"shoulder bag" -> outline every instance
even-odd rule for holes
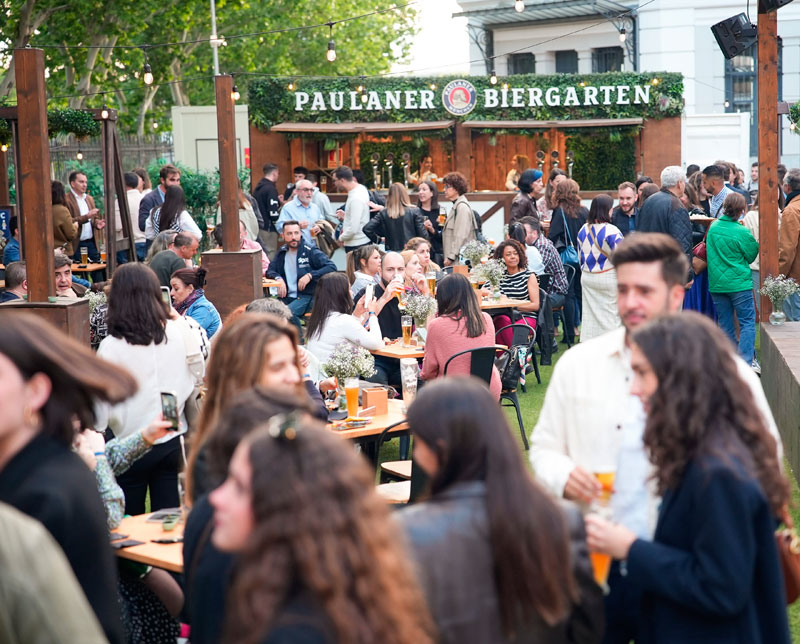
[[[568,264],[578,268],[580,264],[579,256],[571,237],[563,208],[561,208],[562,219],[563,219],[565,235],[568,243],[566,247],[559,252],[563,264]]]
[[[781,518],[785,525],[784,529],[776,532],[775,536],[785,585],[787,605],[794,603],[800,595],[800,538],[795,530],[792,518],[787,508],[783,509]]]

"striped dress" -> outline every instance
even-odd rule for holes
[[[505,273],[500,284],[501,293],[511,299],[522,300],[528,301],[530,299],[528,289],[528,281],[531,274],[529,270],[523,269],[512,275]]]

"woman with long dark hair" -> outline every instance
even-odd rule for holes
[[[73,255],[73,240],[78,236],[79,224],[73,220],[67,205],[65,189],[62,183],[55,180],[51,182],[51,197],[54,238],[54,244],[56,248],[62,248],[65,254],[72,258]]]
[[[550,223],[553,211],[557,204],[554,202],[555,190],[558,184],[568,178],[566,174],[561,168],[554,168],[549,174],[547,182],[545,186],[544,195],[536,201],[536,206],[540,221],[543,223]]]
[[[537,325],[537,316],[540,306],[540,297],[538,280],[535,274],[528,269],[527,258],[523,244],[513,239],[506,239],[496,247],[493,258],[502,262],[506,269],[500,283],[500,292],[508,298],[526,302],[515,307],[521,315],[518,322],[535,329]],[[510,315],[504,313],[494,316],[494,328],[499,329],[512,323]],[[499,343],[510,347],[513,340],[513,329],[507,329],[498,334]]]
[[[430,478],[430,499],[402,510],[398,515],[409,537],[428,603],[444,644],[498,643],[503,642],[536,643],[599,642],[603,635],[603,596],[593,580],[580,513],[574,506],[556,502],[533,480],[503,412],[483,386],[475,379],[447,378],[424,387],[408,410],[408,422],[414,438],[414,461]]]
[[[442,225],[439,221],[444,221],[446,214],[439,204],[439,193],[436,184],[430,180],[425,180],[418,183],[417,194],[418,207],[422,216],[424,225],[427,231],[430,240],[432,256],[439,265],[443,262]]]
[[[420,377],[424,380],[428,381],[442,376],[447,360],[456,353],[469,349],[494,345],[494,329],[490,315],[481,311],[478,298],[468,279],[463,274],[451,274],[437,284],[436,298],[438,310],[438,316],[428,323],[428,329],[425,356]],[[470,356],[463,356],[453,361],[448,370],[448,375],[468,375],[470,371]],[[494,398],[498,400],[501,390],[501,381],[497,369],[493,368],[490,389]]]
[[[163,203],[151,210],[145,224],[145,235],[147,240],[152,240],[161,232],[171,229],[177,232],[185,232],[193,234],[198,240],[202,239],[202,233],[186,209],[184,190],[178,185],[169,185],[166,190]]]
[[[582,318],[581,341],[585,341],[617,328],[621,325],[617,307],[617,289],[616,270],[611,260],[611,256],[615,248],[624,239],[621,231],[611,223],[613,200],[609,195],[601,194],[592,200],[586,222],[581,228],[577,236],[581,273],[582,309]]]
[[[350,283],[350,294],[354,297],[369,284],[379,285],[382,254],[377,245],[368,244],[355,248],[347,253],[346,268],[346,274]]]
[[[414,207],[411,203],[408,192],[403,184],[395,182],[390,187],[388,194],[386,207],[375,215],[363,228],[363,232],[376,244],[383,237],[386,251],[401,251],[409,239],[413,237],[422,237],[427,238],[428,234],[423,223],[423,218],[418,208]]]
[[[113,643],[125,641],[117,598],[115,561],[109,544],[105,513],[94,476],[71,448],[76,435],[73,419],[78,418],[82,427],[103,427],[94,416],[93,402],[121,403],[137,390],[136,381],[128,372],[97,357],[92,351],[36,316],[17,311],[0,313],[0,500],[41,522],[61,547],[107,638]]]
[[[789,484],[781,471],[776,444],[748,388],[741,380],[729,342],[711,320],[692,311],[657,319],[633,333],[631,359],[634,377],[631,393],[642,400],[647,416],[643,440],[659,494],[663,495],[653,542],[642,540],[626,528],[592,515],[586,518],[589,548],[626,561],[628,579],[643,588],[641,642],[746,642],[754,644],[789,644],[789,636],[783,579],[774,535],[777,517],[782,515],[790,498]]]
[[[109,427],[117,438],[125,438],[139,431],[162,412],[161,392],[174,392],[177,398],[180,429],[157,441],[153,449],[117,478],[125,494],[126,514],[144,514],[146,497],[149,490],[151,510],[178,506],[177,475],[180,465],[180,446],[176,436],[187,431],[184,406],[194,387],[193,377],[187,365],[184,340],[183,321],[173,312],[177,319],[170,319],[170,307],[163,302],[159,282],[152,270],[140,263],[126,263],[115,271],[108,303],[107,334],[98,347],[99,356],[130,371],[138,384],[138,392],[126,401],[111,407],[103,406],[98,407],[98,428]]]
[[[204,288],[206,283],[207,270],[201,267],[179,269],[173,273],[170,280],[171,294],[176,311],[181,315],[190,317],[198,322],[206,332],[209,339],[221,328],[222,324],[221,318],[216,308],[205,296]]]
[[[307,347],[309,352],[316,356],[321,365],[325,363],[338,344],[346,340],[369,350],[381,349],[384,345],[379,321],[377,315],[377,298],[373,297],[370,303],[364,308],[365,304],[363,296],[359,301],[359,307],[355,311],[347,277],[344,273],[335,272],[324,275],[320,280],[321,288],[317,291],[310,318],[306,327]]]
[[[363,458],[337,436],[304,417],[273,417],[267,425],[248,435],[234,451],[225,483],[209,496],[215,512],[212,542],[220,550],[239,554],[230,587],[224,641],[246,644],[306,641],[357,644],[423,644],[433,641],[431,622],[402,541],[390,517],[390,508],[374,491],[374,475]]]

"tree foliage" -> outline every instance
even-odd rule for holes
[[[119,110],[122,130],[141,133],[167,118],[172,105],[214,104],[212,49],[207,40],[211,32],[209,0],[21,0],[0,14],[0,78],[0,98],[13,93],[14,72],[10,50],[28,45],[55,45],[45,49],[50,107],[101,107],[105,102]],[[329,28],[298,29],[393,7],[393,0],[217,0],[217,32],[227,44],[219,49],[220,72],[238,74],[236,81],[243,96],[250,80],[260,75],[368,75],[387,71],[392,63],[406,57],[412,40],[416,14],[412,6],[336,25],[332,30],[338,58],[333,64],[325,59],[329,37]],[[140,79],[146,56],[157,82],[148,88]],[[286,29],[299,28],[293,31],[236,38],[237,35]],[[188,44],[169,46],[155,46],[179,40]],[[78,44],[85,48],[67,48]]]

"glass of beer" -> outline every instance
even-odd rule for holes
[[[81,247],[80,250],[81,264],[84,265],[88,265],[88,249],[85,247]]]
[[[446,214],[443,207],[442,209],[441,207],[440,212],[438,218],[438,222],[439,226],[444,226],[446,219]]]
[[[107,258],[107,254],[105,249],[102,249],[100,253],[101,261],[102,263],[106,263]]]
[[[469,277],[470,284],[472,285],[473,289],[478,290],[479,288],[479,283],[477,275],[471,274]]]
[[[428,271],[426,274],[426,278],[431,297],[435,295],[436,287],[436,271]]]
[[[590,507],[590,512],[598,515],[608,520],[612,520],[611,498],[613,493],[613,488],[615,477],[615,471],[605,471],[601,472],[595,472],[594,475],[602,487],[600,494],[592,503]],[[595,580],[607,595],[609,591],[607,582],[611,564],[611,556],[604,553],[590,552],[590,557],[593,568]]]
[[[357,417],[358,413],[359,383],[359,378],[345,378],[345,392],[348,418],[352,418]]]
[[[412,317],[407,315],[401,317],[401,322],[403,338],[403,347],[411,347],[412,321]]]

